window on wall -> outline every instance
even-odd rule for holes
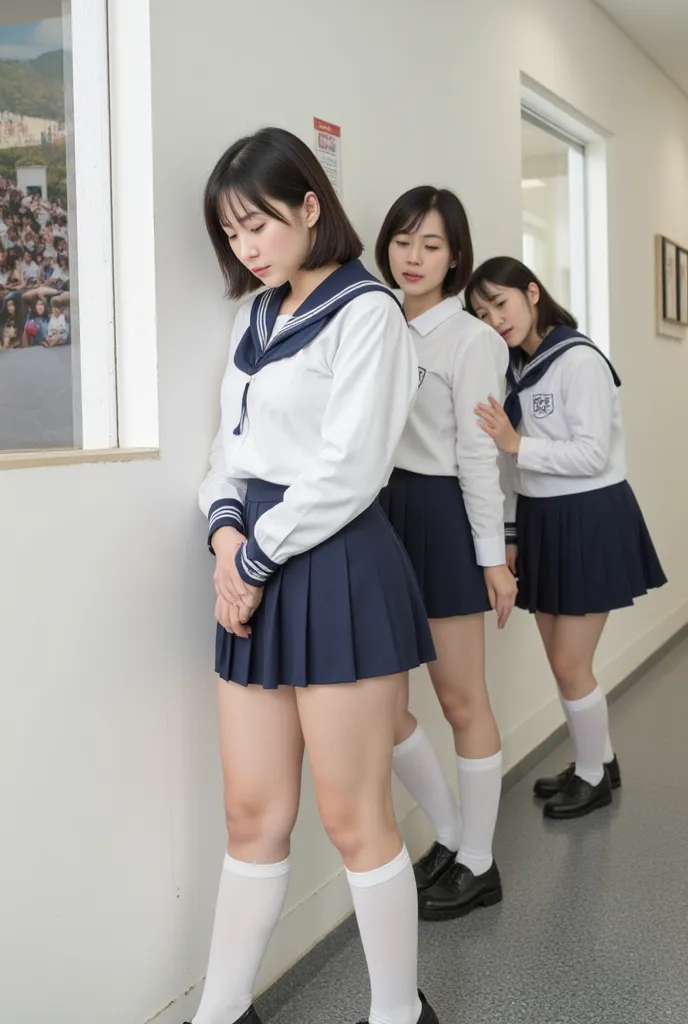
[[[0,7],[0,467],[21,453],[104,450],[157,444],[157,396],[154,345],[150,123],[146,123],[148,5],[142,0],[2,0]],[[131,250],[136,245],[138,283],[127,289],[138,306],[139,365],[135,374],[126,337],[132,318],[128,300],[115,303],[113,224],[118,262],[126,261],[119,276],[127,287],[131,279]],[[115,359],[115,305],[124,327]],[[131,36],[128,71],[124,74],[123,41]],[[111,136],[123,136],[122,124],[128,127],[118,151],[111,149]],[[136,378],[135,388],[117,391],[126,376]],[[133,399],[146,411],[139,417]],[[142,302],[140,288],[149,293]]]
[[[95,378],[111,375],[114,359],[112,321],[111,244],[107,211],[109,202],[105,18],[104,2],[93,0],[87,13],[61,0],[24,0],[19,4],[11,2],[0,9],[0,346],[0,450],[79,448],[96,433],[104,447],[113,442],[114,398]],[[89,163],[101,176],[97,191],[100,213],[78,199],[94,185]],[[99,423],[95,423],[88,405],[99,389]],[[84,89],[85,62],[91,63],[91,93]],[[95,291],[101,306],[95,317],[92,299]]]
[[[560,303],[575,313],[582,329],[586,329],[587,312],[586,209],[586,174],[584,145],[534,112],[524,109],[522,115],[522,224],[523,258]]]

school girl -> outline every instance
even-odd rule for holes
[[[501,879],[491,851],[501,791],[501,744],[485,681],[484,613],[495,608],[500,628],[506,624],[516,596],[516,582],[506,563],[502,492],[500,488],[497,447],[476,423],[474,407],[485,394],[502,392],[509,351],[497,333],[465,312],[459,297],[472,272],[473,249],[466,212],[453,192],[424,185],[406,192],[393,204],[380,231],[376,249],[377,263],[388,285],[400,288],[419,363],[418,397],[395,455],[395,469],[379,500],[406,547],[420,583],[438,657],[429,667],[430,677],[454,737],[462,820],[434,749],[424,731],[408,710],[408,684],[400,696],[395,733],[394,770],[435,827],[437,840],[415,868],[421,917],[436,920],[461,916],[502,899]]]
[[[482,428],[511,460],[517,495],[517,512],[510,557],[519,575],[517,606],[534,613],[553,674],[556,678],[574,748],[575,762],[557,776],[536,781],[535,794],[546,799],[544,815],[563,820],[580,816],[611,803],[613,789],[621,785],[620,769],[609,737],[607,701],[593,674],[593,658],[610,611],[632,605],[635,598],[667,582],[638,505],[626,478],[625,444],[618,394],[620,381],[611,363],[590,340],[578,332],[576,318],[560,306],[527,267],[511,257],[496,257],[478,267],[465,290],[469,310],[500,333],[509,347],[508,393],[504,407],[488,394],[476,409]]]
[[[269,127],[233,144],[214,167],[205,191],[205,222],[231,296],[237,298],[266,284],[266,290],[240,308],[233,327],[230,356],[221,391],[221,425],[210,454],[210,470],[200,489],[200,504],[209,521],[209,543],[216,557],[218,710],[229,845],[222,872],[206,984],[194,1024],[259,1024],[252,1000],[256,974],[286,899],[290,867],[290,838],[298,810],[303,752],[307,749],[322,821],[345,864],[370,976],[370,1024],[437,1024],[437,1017],[417,988],[417,901],[412,866],[397,829],[391,798],[391,768],[396,702],[408,670],[435,657],[432,641],[415,577],[402,546],[376,500],[391,471],[394,452],[417,391],[417,364],[406,322],[394,296],[357,261],[363,247],[316,158],[304,143],[284,130]]]

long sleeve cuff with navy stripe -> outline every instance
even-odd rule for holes
[[[253,537],[246,541],[237,552],[235,563],[238,573],[245,582],[253,586],[263,587],[280,566],[268,558],[261,549]]]
[[[517,544],[517,527],[515,522],[511,523],[506,523],[504,528],[505,532],[505,540],[506,544]]]
[[[212,553],[212,538],[215,532],[223,527],[233,527],[245,535],[246,531],[244,521],[243,506],[237,499],[219,499],[211,505],[208,516],[208,545]]]

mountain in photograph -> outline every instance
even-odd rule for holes
[[[0,112],[7,111],[17,114],[60,121],[64,120],[63,50],[55,50],[41,55],[31,60],[0,60]]]

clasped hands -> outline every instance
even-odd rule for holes
[[[227,631],[244,638],[251,636],[251,629],[248,623],[262,601],[264,587],[255,587],[246,583],[239,574],[236,567],[236,555],[246,540],[245,536],[232,527],[222,527],[213,534],[211,543],[216,556],[216,566],[214,576],[214,584],[217,597],[215,611],[215,618]]]

